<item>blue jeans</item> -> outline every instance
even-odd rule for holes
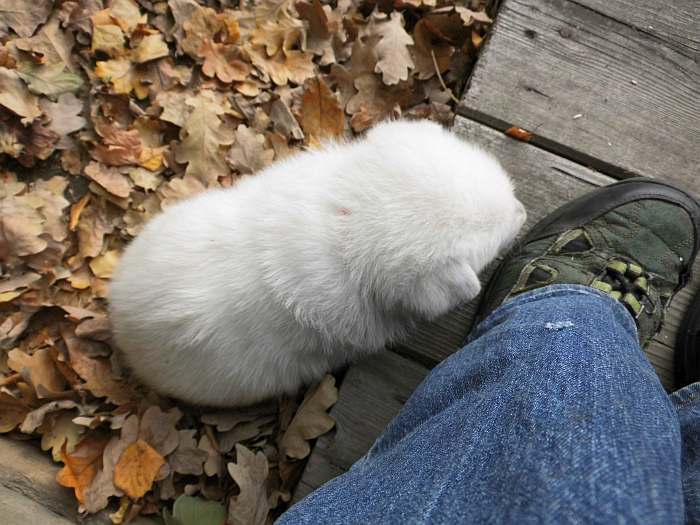
[[[668,396],[639,346],[634,321],[622,305],[592,288],[574,285],[554,285],[523,294],[501,306],[475,330],[468,345],[435,368],[416,391],[366,455],[346,473],[323,486],[286,512],[277,523],[289,524],[532,523],[617,523],[674,524],[700,517],[700,383]]]

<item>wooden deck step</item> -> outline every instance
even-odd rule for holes
[[[700,3],[695,0],[674,0],[664,3],[662,10],[654,0],[611,2],[604,0],[506,0],[502,4],[491,36],[478,61],[458,112],[501,129],[516,125],[536,133],[532,143],[601,170],[612,176],[646,175],[673,181],[690,189],[698,190],[698,149],[700,142],[700,67],[698,50]],[[656,26],[651,20],[661,18]]]

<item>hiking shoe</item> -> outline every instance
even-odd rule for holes
[[[698,231],[700,227],[700,206],[694,198],[673,186],[653,180],[636,178],[627,180],[598,189],[559,208],[536,225],[518,245],[506,256],[487,286],[477,313],[477,324],[503,302],[521,293],[552,284],[577,284],[590,286],[607,294],[625,306],[636,321],[641,345],[645,345],[660,329],[666,309],[675,293],[685,285],[690,277],[690,269],[698,251]]]

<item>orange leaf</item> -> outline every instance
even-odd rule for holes
[[[76,497],[80,503],[84,503],[84,492],[91,483],[97,473],[98,465],[103,453],[107,440],[105,436],[96,435],[89,435],[78,444],[71,454],[66,453],[66,443],[64,443],[61,452],[61,458],[65,465],[56,475],[56,479],[60,485],[70,488],[74,488]]]
[[[121,455],[115,467],[114,482],[115,486],[122,490],[132,499],[139,499],[149,491],[158,473],[165,462],[164,457],[143,440],[140,439],[128,446]]]
[[[528,142],[532,139],[533,135],[531,132],[515,126],[512,126],[505,131],[505,134],[511,137],[521,141]]]
[[[301,127],[307,135],[314,136],[318,139],[338,136],[343,133],[344,121],[344,114],[337,98],[322,79],[317,77],[307,81],[302,100],[300,120]]]
[[[90,200],[91,194],[88,192],[76,203],[71,207],[70,214],[69,231],[75,231],[77,227],[81,213]]]

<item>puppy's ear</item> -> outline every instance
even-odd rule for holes
[[[430,319],[440,316],[455,307],[476,297],[482,288],[477,275],[466,261],[450,263],[444,266],[416,279],[411,296],[409,300],[411,308],[425,317]]]

